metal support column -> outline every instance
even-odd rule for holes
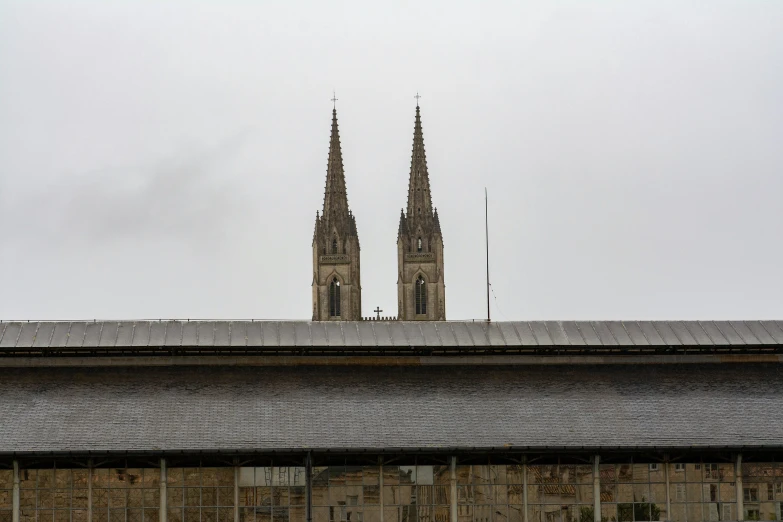
[[[737,516],[736,520],[743,521],[745,517],[744,506],[744,496],[742,470],[742,454],[738,453],[736,457],[735,468],[736,503],[737,509]]]
[[[378,463],[379,469],[379,495],[380,517],[380,522],[384,522],[384,482],[383,461],[383,457],[379,457]]]
[[[13,480],[12,503],[12,522],[20,522],[20,487],[19,464],[17,460],[13,460]]]
[[[593,460],[593,485],[594,507],[593,505],[594,513],[594,522],[601,522],[601,506],[600,489],[601,491],[600,482],[600,455],[594,455]]]
[[[306,522],[312,522],[312,453],[308,451],[305,459],[306,483]]]
[[[234,473],[234,511],[233,515],[234,519],[234,522],[239,522],[239,484],[240,468],[235,460]]]
[[[159,485],[160,489],[159,512],[159,522],[167,522],[167,466],[165,458],[160,458],[160,483]]]
[[[671,503],[670,484],[670,463],[668,457],[669,456],[665,456],[664,469],[665,476],[666,494],[666,520],[671,521],[672,519]]]
[[[88,521],[92,522],[93,518],[93,480],[93,463],[92,459],[88,459],[88,504],[87,508],[88,514]]]
[[[527,462],[527,456],[525,456],[523,461],[522,468],[523,492],[523,513],[522,522],[528,522],[528,485]]]
[[[457,459],[455,455],[450,458],[450,508],[451,506],[450,514],[451,514],[450,518],[451,522],[458,522],[458,507],[457,488],[456,465]]]

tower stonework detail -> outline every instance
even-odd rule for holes
[[[407,211],[401,211],[397,245],[398,249],[398,319],[403,320],[446,320],[443,250],[443,242],[437,209],[433,209],[430,189],[419,106],[417,104],[416,110],[412,156],[409,185]]]
[[[355,219],[349,208],[348,203],[336,112],[336,108],[333,113],[324,201],[322,213],[316,215],[313,245],[312,319],[320,321],[349,320],[361,320],[360,249]]]

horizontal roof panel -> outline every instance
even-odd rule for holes
[[[164,346],[182,346],[182,337],[183,323],[176,321],[167,321],[164,342]]]
[[[145,321],[139,321],[135,323],[132,341],[133,347],[140,347],[149,346],[150,332],[151,326],[151,322]]]
[[[619,321],[608,321],[606,324],[612,335],[619,345],[624,346],[633,346],[641,344],[643,341],[635,342],[629,335],[623,323]]]
[[[244,321],[234,321],[230,323],[230,346],[247,346],[247,327],[250,322]]]
[[[257,322],[250,322],[246,324],[246,345],[259,347],[264,345],[264,343],[261,323]]]
[[[480,323],[485,330],[485,336],[491,346],[504,346],[507,344],[503,336],[497,323]]]
[[[337,321],[321,322],[299,321],[146,321],[0,322],[0,348],[81,348],[108,347],[125,348],[151,346],[227,347],[231,346],[270,347],[350,346],[355,347],[432,347],[547,346],[574,347],[600,346],[604,347],[683,346],[693,347],[783,345],[783,321],[541,321],[519,322],[453,321],[432,322],[374,321]]]
[[[591,323],[588,321],[577,321],[577,325],[580,331],[580,333],[585,341],[587,346],[598,346],[602,345],[602,343]]]
[[[56,324],[54,332],[47,347],[50,348],[58,348],[65,347],[67,342],[71,324],[68,322],[58,322]],[[121,338],[125,345],[129,345],[130,339]]]
[[[45,348],[49,346],[55,329],[56,323],[41,323],[36,333],[35,340],[32,347],[39,348]]]
[[[86,328],[89,323],[83,322],[72,322],[70,327],[69,336],[68,340],[66,344],[66,348],[78,348],[82,347],[84,339]]]
[[[576,323],[572,321],[563,321],[560,325],[565,333],[569,342],[573,346],[585,346],[586,342],[581,333]]]
[[[711,321],[700,321],[699,323],[709,337],[713,344],[718,345],[728,345],[729,342],[718,327]]]
[[[779,344],[783,344],[783,329],[781,329],[775,321],[761,321],[761,323],[773,339]]]
[[[194,321],[188,321],[183,326],[182,333],[181,346],[189,347],[198,346],[198,322]]]
[[[216,322],[215,331],[215,346],[230,346],[230,323],[225,321]]]
[[[35,336],[38,329],[41,323],[33,322],[31,323],[23,323],[22,328],[17,340],[16,345],[17,348],[27,348],[32,347],[35,340]]]
[[[638,323],[634,321],[626,321],[620,323],[624,331],[634,346],[649,346],[650,343]]]
[[[437,330],[440,341],[442,346],[455,347],[459,345],[457,341],[449,322],[434,322],[433,324]]]

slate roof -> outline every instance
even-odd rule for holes
[[[327,450],[341,451],[422,450],[430,451],[613,448],[783,448],[783,366],[775,364],[693,365],[628,366],[462,367],[229,367],[81,368],[4,369],[0,383],[0,454],[64,452],[219,452]]]
[[[235,349],[239,348],[378,347],[468,348],[473,347],[555,347],[579,348],[644,347],[690,347],[741,348],[751,346],[783,346],[783,321],[544,321],[510,322],[460,321],[435,322],[368,321],[319,322],[298,321],[142,321],[0,322],[0,353],[43,350],[127,349],[131,350],[149,347],[179,347]]]

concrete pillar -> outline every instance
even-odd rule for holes
[[[12,502],[12,522],[20,522],[20,475],[19,464],[17,460],[13,460],[13,479]]]
[[[522,522],[528,522],[528,484],[527,461],[527,457],[525,456],[523,461],[522,468],[523,492],[523,513]]]
[[[450,458],[450,492],[451,522],[458,522],[458,503],[457,486],[456,465],[457,459],[455,455]]]
[[[601,522],[601,518],[600,479],[600,455],[594,455],[593,460],[593,485],[594,507],[594,522]]]
[[[167,466],[165,458],[160,458],[160,485],[159,483],[160,490],[159,515],[159,522],[167,522]]]
[[[671,521],[672,519],[671,503],[670,486],[670,463],[668,457],[669,456],[665,456],[664,468],[666,489],[666,516],[667,520]]]
[[[744,520],[745,515],[744,510],[744,496],[742,472],[742,454],[738,453],[736,457],[735,468],[735,476],[737,516],[737,520],[740,521]]]

